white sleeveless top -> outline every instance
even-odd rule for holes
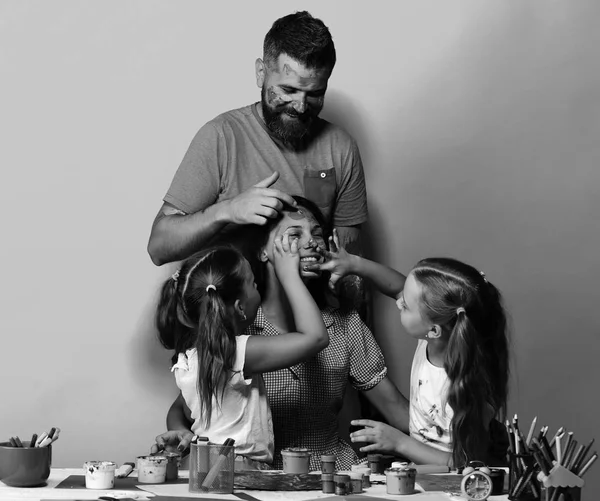
[[[226,385],[221,406],[217,405],[217,400],[213,396],[211,423],[205,427],[200,419],[199,399],[197,391],[198,361],[197,350],[194,348],[178,355],[178,359],[171,369],[175,376],[176,382],[190,411],[193,421],[192,430],[196,435],[207,437],[213,443],[221,444],[228,438],[234,438],[236,454],[246,456],[256,461],[272,463],[273,457],[274,440],[272,419],[266,396],[262,374],[253,374],[250,379],[244,379],[244,367],[246,348],[249,335],[236,336],[236,355],[231,376]]]
[[[419,340],[413,359],[411,372],[410,389],[409,426],[410,436],[437,449],[448,452],[452,452],[452,446],[450,432],[451,420],[453,416],[453,410],[446,401],[449,380],[444,368],[437,367],[430,363],[427,357],[427,341]]]

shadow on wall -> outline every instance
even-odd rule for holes
[[[373,141],[368,135],[365,125],[364,112],[362,117],[358,104],[344,93],[336,89],[327,91],[326,102],[322,115],[323,118],[345,129],[356,141],[358,145],[366,175],[370,165],[373,165],[372,145]],[[372,244],[373,240],[371,237],[371,226],[373,223],[373,213],[370,209],[369,221],[362,225],[361,231],[364,255],[372,259],[376,259],[377,251]],[[372,196],[367,185],[367,197]]]

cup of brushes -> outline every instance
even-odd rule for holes
[[[0,443],[0,481],[11,487],[32,487],[44,485],[50,474],[52,455],[52,449],[51,444],[57,440],[60,432],[60,428],[52,428],[49,432],[45,432],[40,435],[34,434],[29,441],[22,441],[18,436],[10,437],[8,441]]]

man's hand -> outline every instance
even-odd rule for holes
[[[298,238],[290,238],[288,233],[284,231],[284,234],[275,238],[273,252],[273,265],[280,281],[293,276],[299,277],[299,271],[300,259],[298,249]]]
[[[329,287],[334,291],[337,281],[346,275],[351,274],[351,265],[352,255],[347,252],[340,244],[337,229],[333,229],[333,236],[329,237],[329,251],[318,246],[317,250],[325,259],[326,262],[303,266],[306,271],[329,271],[331,274],[329,282]]]
[[[229,201],[224,202],[227,213],[227,218],[231,223],[240,224],[246,224],[265,225],[268,219],[277,217],[282,209],[286,206],[290,208],[296,208],[297,204],[291,196],[277,189],[269,188],[279,179],[279,172],[275,172],[271,175]]]
[[[194,435],[190,430],[183,429],[179,430],[171,430],[159,435],[155,439],[156,443],[151,446],[151,453],[154,454],[165,449],[166,452],[177,452],[181,453],[188,449],[191,441]]]
[[[367,442],[371,444],[360,448],[360,452],[370,452],[375,451],[383,453],[397,454],[401,452],[402,442],[408,438],[403,432],[389,425],[380,422],[369,420],[352,420],[351,425],[364,426],[363,429],[353,432],[350,436],[351,442]]]

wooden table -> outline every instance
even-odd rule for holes
[[[332,497],[341,501],[346,498],[367,501],[371,499],[390,499],[398,501],[460,501],[465,499],[438,492],[422,492],[407,496],[391,495],[386,494],[386,486],[382,484],[374,484],[362,494],[351,496],[335,496],[331,494],[324,494],[320,491],[277,491],[237,490],[231,495],[199,494],[189,494],[187,483],[181,484],[160,484],[156,486],[144,486],[144,488],[154,490],[159,498],[155,501],[165,501],[165,495],[174,496],[169,499],[176,501],[185,498],[190,499],[217,499],[221,501],[281,501],[285,500],[302,501]],[[151,492],[113,489],[104,491],[84,489],[56,489],[57,485],[71,475],[83,475],[83,468],[58,469],[53,467],[46,486],[34,488],[22,488],[8,487],[0,481],[0,500],[6,500],[17,501],[22,499],[31,500],[86,500],[97,499],[101,496],[127,497],[139,500],[152,500],[154,496]],[[489,497],[489,501],[504,501],[508,499],[507,495]],[[372,480],[386,480],[384,475],[371,475]],[[180,478],[187,478],[189,472],[183,469],[180,473]],[[135,476],[135,471],[131,474]]]

